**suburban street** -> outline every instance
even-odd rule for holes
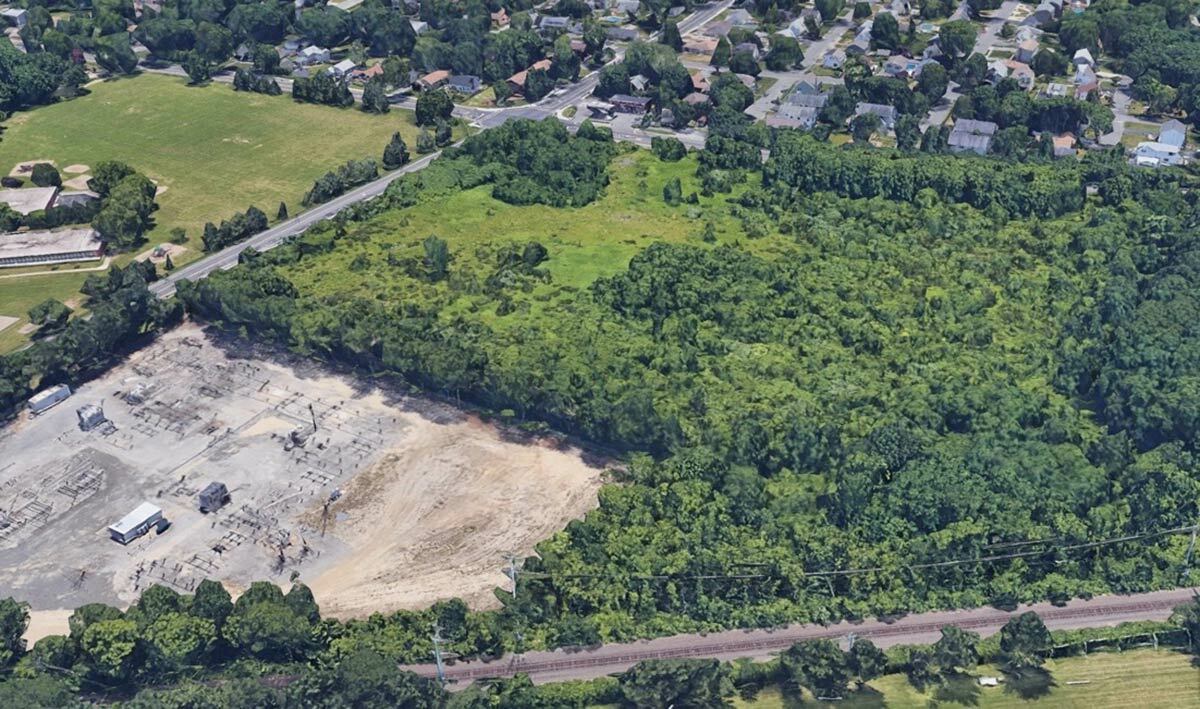
[[[416,160],[369,183],[359,186],[332,200],[315,206],[250,238],[177,269],[151,285],[151,291],[162,299],[174,295],[177,283],[182,280],[198,280],[206,277],[213,272],[235,266],[242,251],[248,248],[265,251],[302,232],[315,223],[332,217],[347,206],[381,195],[393,181],[406,174],[423,169],[441,155],[440,150]],[[550,97],[535,105],[492,109],[455,107],[455,116],[471,122],[480,129],[494,128],[513,118],[526,118],[537,120],[557,117],[559,112],[584,100],[594,88],[599,75],[597,70],[556,96]],[[706,24],[733,4],[733,0],[724,1],[702,7],[679,23],[681,33],[690,32]],[[613,121],[614,139],[629,141],[648,148],[653,134],[620,121]],[[688,147],[701,148],[704,141],[702,133],[677,135]],[[173,66],[147,70],[175,76],[187,76],[181,67]],[[227,72],[213,77],[214,81],[232,84],[232,75]],[[621,60],[624,51],[618,50],[613,62]]]
[[[1043,603],[1024,606],[1011,612],[988,607],[969,610],[933,612],[909,615],[892,622],[872,620],[857,623],[843,622],[831,625],[795,625],[773,630],[737,630],[706,634],[684,634],[644,641],[604,645],[591,649],[542,651],[506,656],[493,662],[471,661],[446,666],[446,678],[461,687],[480,679],[526,674],[536,683],[591,679],[623,671],[646,659],[714,657],[725,662],[746,657],[764,661],[799,641],[820,638],[844,640],[850,635],[868,638],[881,648],[904,644],[935,643],[943,626],[952,625],[987,636],[995,633],[1013,616],[1029,610],[1036,611],[1051,631],[1117,625],[1124,622],[1167,619],[1175,607],[1191,602],[1196,589],[1183,588],[1128,596],[1102,596],[1089,600],[1073,600],[1062,606]],[[434,664],[401,667],[423,676],[437,677]]]

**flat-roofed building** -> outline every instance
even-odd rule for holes
[[[33,212],[47,209],[53,205],[58,192],[58,187],[32,187],[34,188],[0,189],[0,201],[6,204],[13,210],[23,215],[27,215]]]
[[[35,231],[7,234],[0,234],[0,268],[94,260],[101,258],[103,254],[103,243],[96,231],[90,228],[77,228],[58,231]]]

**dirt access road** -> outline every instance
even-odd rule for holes
[[[446,677],[460,687],[480,679],[526,674],[537,684],[601,677],[626,670],[644,659],[709,657],[725,661],[748,657],[764,661],[799,641],[819,638],[842,639],[850,634],[871,639],[881,649],[901,644],[925,644],[937,641],[943,626],[953,625],[987,636],[997,632],[1012,616],[1030,610],[1037,612],[1051,630],[1109,626],[1131,621],[1168,619],[1173,609],[1192,600],[1195,589],[1185,588],[1127,596],[1102,596],[1089,600],[1074,600],[1061,607],[1046,603],[1023,606],[1012,612],[989,608],[916,614],[891,622],[873,620],[856,623],[844,622],[828,626],[798,624],[775,630],[734,630],[705,635],[689,634],[574,651],[557,650],[526,653],[520,656],[508,655],[494,662],[461,662],[446,668]],[[429,678],[437,675],[432,665],[403,667]]]

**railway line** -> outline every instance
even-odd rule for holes
[[[1057,630],[1104,626],[1139,620],[1166,620],[1174,608],[1191,600],[1195,590],[1186,588],[1128,596],[1103,596],[1088,600],[1075,600],[1060,606],[1045,603],[1023,606],[1011,611],[987,608],[958,611],[942,611],[911,615],[892,620],[872,620],[824,625],[810,624],[788,626],[784,628],[683,635],[577,650],[558,650],[509,655],[494,661],[471,661],[454,663],[445,667],[445,679],[460,687],[479,680],[525,674],[538,683],[599,677],[623,671],[642,661],[652,659],[712,658],[726,661],[746,657],[764,660],[800,641],[819,638],[840,639],[851,635],[868,638],[883,648],[899,644],[934,642],[940,635],[940,629],[949,624],[985,635],[993,634],[1014,615],[1030,610],[1037,612],[1049,628]],[[433,664],[403,667],[425,677],[436,677],[436,668]]]

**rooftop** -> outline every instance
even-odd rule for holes
[[[34,231],[0,235],[0,263],[18,259],[41,263],[45,263],[61,256],[63,260],[79,260],[78,254],[88,253],[98,257],[102,244],[95,230],[88,228],[78,228],[59,231]]]
[[[161,514],[162,510],[157,506],[148,502],[143,502],[136,508],[125,516],[119,521],[108,528],[110,530],[123,535],[130,532],[154,516]]]
[[[58,191],[58,187],[33,187],[35,188],[12,189],[0,189],[0,202],[6,203],[13,210],[23,215],[29,214],[35,211],[47,209],[51,204]]]

